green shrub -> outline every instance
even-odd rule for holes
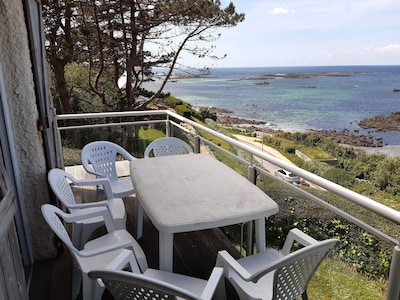
[[[400,157],[387,157],[378,164],[374,173],[373,171],[374,182],[377,187],[394,195],[398,195],[400,192]]]
[[[177,113],[182,116],[186,118],[190,119],[192,111],[187,105],[177,105],[175,108],[176,113]]]
[[[330,167],[324,172],[323,177],[337,184],[341,185],[345,187],[351,187],[353,186],[355,181],[353,177],[346,171],[342,169]]]
[[[168,106],[172,108],[176,108],[176,106],[184,104],[182,103],[184,102],[180,99],[176,98],[172,96],[170,96],[168,97],[163,99],[163,102]]]

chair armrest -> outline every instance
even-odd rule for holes
[[[105,206],[103,207],[108,207],[108,202],[107,200],[103,200],[101,201],[90,202],[84,203],[80,203],[69,205],[68,204],[68,209],[83,209],[95,207],[100,207]]]
[[[228,277],[229,275],[229,267],[233,269],[233,271],[237,273],[243,280],[249,282],[249,281],[256,282],[262,277],[266,274],[270,272],[275,270],[278,266],[284,262],[285,258],[284,256],[275,260],[272,262],[264,266],[261,265],[259,269],[255,272],[251,273],[247,270],[227,252],[224,250],[218,252],[217,260],[216,265],[218,267],[223,267],[225,271],[225,276]]]
[[[141,246],[136,242],[137,243],[132,243],[132,249],[137,262],[142,273],[143,273],[148,269],[148,265],[146,256]]]
[[[228,273],[229,267],[233,269],[237,274],[245,280],[247,281],[250,279],[251,275],[248,271],[237,262],[226,250],[223,250],[218,252],[216,263],[216,267],[222,267],[225,271],[225,276],[228,276]]]
[[[96,179],[103,178],[107,178],[107,176],[101,173],[96,172],[90,165],[88,161],[87,160],[82,158],[82,165],[86,172],[88,172],[88,173],[96,176],[98,178]]]
[[[305,233],[296,228],[290,230],[283,246],[282,250],[282,254],[287,256],[290,252],[295,241],[299,242],[300,243],[305,246],[306,246],[318,243],[318,241],[313,238]]]
[[[225,299],[225,294],[224,275],[223,277],[224,272],[223,268],[215,267],[214,268],[209,278],[206,286],[203,291],[201,295],[201,298],[205,300],[208,299],[213,299],[214,295],[217,294],[216,299]]]
[[[80,209],[70,214],[63,213],[63,217],[65,221],[70,223],[84,220],[95,217],[102,217],[103,219],[108,232],[115,231],[116,229],[108,208],[104,206],[99,206],[101,207],[93,207],[84,209]]]
[[[105,268],[107,269],[116,270],[122,270],[125,266],[129,265],[131,269],[132,272],[137,273],[141,273],[141,272],[135,257],[132,251],[127,249],[123,249]]]
[[[105,195],[106,193],[106,198],[109,199],[114,198],[114,195],[112,191],[111,184],[108,178],[97,178],[95,179],[75,180],[73,182],[74,185],[77,186],[85,186],[98,185],[102,185],[104,189]],[[104,177],[104,175],[102,175],[102,177]],[[98,177],[99,175],[96,174]]]
[[[103,247],[98,247],[95,249],[86,250],[84,249],[80,251],[79,250],[79,255],[83,257],[89,257],[102,254],[105,253],[115,250],[127,248],[130,248],[132,244],[129,240],[124,240],[126,241],[122,241],[111,244],[104,245]]]
[[[117,152],[127,160],[130,161],[136,160],[137,158],[130,154],[126,149],[122,148],[117,151]]]

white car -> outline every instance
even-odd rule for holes
[[[291,183],[300,184],[301,182],[300,177],[286,170],[282,169],[278,169],[274,171],[275,176],[282,179],[283,180]]]

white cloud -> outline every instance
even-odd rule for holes
[[[398,29],[400,25],[400,19],[398,15],[400,0],[356,0],[352,1],[342,0],[301,0],[293,1],[271,0],[233,0],[238,11],[246,14],[246,20],[236,27],[221,31],[222,37],[216,44],[219,52],[228,54],[227,59],[218,62],[219,67],[244,66],[295,65],[396,64],[400,58],[400,41],[398,37]],[[248,57],[243,53],[251,53]],[[226,3],[230,0],[220,0]]]
[[[275,8],[270,12],[274,15],[283,14],[287,14],[290,12],[286,9],[281,7],[277,7]]]
[[[400,54],[400,44],[391,44],[389,45],[378,47],[373,48],[373,52],[380,54]]]

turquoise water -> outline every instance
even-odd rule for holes
[[[196,107],[201,106],[211,106],[232,110],[232,116],[258,120],[273,124],[284,130],[307,130],[311,129],[324,130],[340,130],[344,129],[359,130],[363,134],[368,133],[357,125],[362,118],[378,115],[388,115],[393,112],[400,112],[400,93],[395,93],[392,89],[400,89],[400,66],[335,66],[333,67],[232,68],[215,69],[209,76],[203,78],[193,78],[181,79],[168,83],[164,91],[184,100]],[[374,136],[383,138],[385,144],[400,145],[400,132],[371,132]],[[314,75],[329,72],[343,72],[346,76],[316,76],[309,78],[284,78],[272,74],[310,74]]]

